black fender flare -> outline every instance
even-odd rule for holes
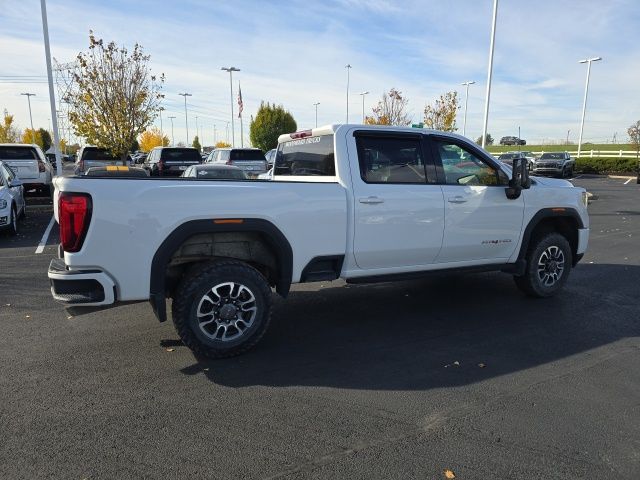
[[[549,218],[571,218],[575,220],[579,229],[584,228],[584,224],[579,214],[576,209],[568,207],[557,207],[552,208],[544,208],[540,210],[531,218],[524,231],[516,265],[521,266],[524,273],[525,259],[526,253],[528,249],[532,234],[535,228],[539,225],[542,220]]]
[[[290,243],[279,229],[268,220],[249,218],[241,218],[239,219],[215,219],[195,220],[184,223],[176,228],[162,243],[154,254],[151,267],[149,300],[156,316],[161,323],[167,319],[165,302],[166,294],[165,273],[172,256],[176,251],[186,240],[194,235],[206,233],[239,232],[256,232],[261,234],[275,253],[278,266],[278,275],[276,279],[276,291],[285,298],[289,292],[292,280],[293,262],[293,254]]]

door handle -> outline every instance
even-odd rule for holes
[[[360,203],[365,204],[379,204],[384,202],[385,201],[381,198],[374,196],[371,196],[367,197],[358,199]]]
[[[467,202],[467,201],[464,197],[460,196],[456,196],[454,197],[450,197],[448,198],[448,202],[451,203],[459,204]]]

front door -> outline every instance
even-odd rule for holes
[[[358,161],[351,161],[354,198],[354,250],[356,263],[362,269],[388,269],[426,265],[434,262],[441,248],[444,225],[444,208],[441,188],[436,183],[434,165],[424,156],[422,134],[394,133],[393,134],[364,130],[354,132]]]
[[[442,168],[440,178],[444,195],[445,217],[445,225],[443,247],[437,259],[438,263],[475,261],[480,260],[507,260],[515,250],[522,227],[524,208],[523,195],[514,200],[506,198],[505,189],[508,183],[507,174],[500,169],[499,165],[479,150],[461,140],[434,136],[432,140],[432,151]]]

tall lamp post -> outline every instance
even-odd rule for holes
[[[172,142],[172,146],[175,146],[174,137],[174,128],[173,119],[177,118],[174,116],[169,116],[170,121],[171,119],[171,124]]]
[[[186,141],[187,147],[189,144],[189,135],[188,126],[187,105],[187,98],[188,96],[192,96],[192,94],[188,93],[180,93],[178,94],[184,97],[185,113],[186,136]]]
[[[230,78],[230,95],[231,117],[232,142],[232,147],[235,147],[235,137],[234,127],[233,96],[233,85],[232,76],[233,72],[239,72],[240,69],[233,67],[222,67],[221,70],[229,72]],[[228,132],[227,134],[227,141],[228,139]]]
[[[588,63],[587,71],[585,89],[583,103],[579,140],[577,157],[580,157],[584,123],[589,83],[591,66],[592,62],[599,61],[603,59],[600,57],[592,57],[584,60],[580,60],[579,63]]]
[[[347,70],[347,81],[346,102],[346,123],[349,123],[349,93],[350,73],[350,69],[353,67],[349,64],[348,63],[345,67]]]
[[[366,92],[360,92],[362,93],[358,94],[362,96],[362,122],[364,125],[365,121],[365,96],[371,92],[367,91],[364,91]]]
[[[33,125],[32,117],[32,113],[30,103],[30,98],[31,96],[35,96],[35,94],[31,93],[21,93],[22,96],[26,96],[28,101],[28,105],[30,121],[31,128],[32,144],[35,144],[35,133]]]
[[[463,136],[466,136],[466,128],[467,112],[468,100],[469,86],[476,83],[474,82],[476,81],[468,81],[460,84],[466,86],[465,103],[464,113],[463,128]]]
[[[318,106],[320,103],[321,102],[317,102],[313,104],[315,107],[315,126],[317,129],[318,125]]]
[[[196,136],[198,136],[199,137],[198,119],[198,116],[195,116],[196,126]],[[200,141],[202,140],[199,138],[198,138],[199,140]],[[202,142],[200,142],[198,142],[200,143]]]
[[[493,60],[494,54],[495,32],[497,16],[498,0],[494,0],[492,26],[490,47],[486,94],[485,99],[485,104],[482,137],[482,148],[485,148],[487,132],[488,116],[490,97],[492,74]]]

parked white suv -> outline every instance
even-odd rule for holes
[[[25,191],[33,189],[50,196],[53,194],[52,178],[54,174],[52,166],[39,146],[28,144],[0,144],[0,160],[7,164],[22,182]]]
[[[212,151],[206,161],[206,163],[216,163],[236,166],[245,171],[245,173],[251,176],[256,176],[267,171],[267,161],[262,151],[257,148],[220,148]]]
[[[25,207],[24,192],[22,182],[17,178],[15,174],[7,165],[0,161],[0,230],[8,229],[11,235],[16,235],[18,232],[18,220],[24,217],[25,213]]]

